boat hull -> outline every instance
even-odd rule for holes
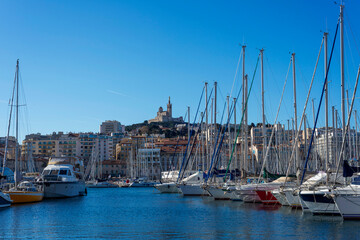
[[[12,201],[9,195],[4,193],[0,192],[0,208],[9,207],[11,205]]]
[[[272,193],[271,190],[257,190],[256,192],[258,195],[262,203],[268,205],[281,205],[281,204],[277,199]]]
[[[345,220],[360,220],[360,196],[358,195],[335,195],[334,199],[337,207],[338,208],[341,215]]]
[[[289,206],[289,204],[284,193],[279,191],[279,189],[275,189],[277,190],[273,190],[272,193],[275,197],[280,203],[283,206]]]
[[[181,189],[182,196],[210,196],[208,192],[199,185],[187,185],[181,184],[177,186]]]
[[[291,207],[294,208],[301,208],[301,205],[299,195],[294,194],[293,190],[292,189],[290,190],[284,190],[284,192],[286,199]]]
[[[155,185],[155,188],[161,192],[159,193],[181,193],[181,190],[177,187],[175,183],[162,183],[164,184],[159,184]]]
[[[224,189],[212,186],[210,186],[206,188],[210,196],[214,197],[215,200],[230,200],[230,192],[225,190]]]
[[[340,215],[340,213],[338,209],[335,204],[334,200],[330,197],[325,196],[326,192],[318,191],[301,191],[300,194],[301,199],[303,200],[310,211],[313,215]]]
[[[26,203],[38,202],[42,201],[44,196],[44,192],[39,191],[37,192],[18,191],[8,191],[4,193],[10,194],[9,195],[13,204]]]
[[[240,200],[241,200],[246,203],[261,203],[261,199],[260,198],[256,192],[255,190],[236,190],[236,194]]]
[[[44,197],[47,198],[65,198],[70,197],[83,196],[87,193],[84,181],[70,182],[59,182],[56,181],[52,182],[45,182],[44,185]]]

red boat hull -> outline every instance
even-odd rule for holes
[[[280,203],[276,198],[271,192],[272,191],[261,190],[257,190],[256,192],[261,200],[262,203],[268,205],[280,205]]]

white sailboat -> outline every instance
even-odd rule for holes
[[[38,202],[43,200],[44,193],[42,188],[43,187],[39,185],[35,186],[32,182],[26,181],[21,181],[22,177],[19,170],[19,144],[16,144],[15,155],[15,161],[14,182],[14,186],[3,192],[9,195],[13,203],[21,203]],[[11,107],[7,134],[5,151],[4,156],[3,170],[4,172],[6,162],[7,154],[7,150],[9,135],[11,118],[13,106],[15,107],[16,127],[16,141],[18,141],[19,135],[19,74],[19,60],[17,60],[16,70],[14,84],[14,88],[11,101]],[[14,105],[14,98],[16,98],[15,103]],[[9,185],[6,187],[10,187]]]

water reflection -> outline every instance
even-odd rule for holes
[[[14,206],[0,211],[0,238],[85,238],[96,239],[100,238],[119,239],[249,239],[289,238],[306,239],[318,238],[322,239],[331,238],[356,238],[358,222],[343,222],[340,217],[333,217],[313,216],[288,207],[274,206],[228,201],[215,201],[208,197],[182,197],[176,194],[158,194],[151,189],[90,189],[87,197],[47,200],[40,203]]]

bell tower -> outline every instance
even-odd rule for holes
[[[169,100],[167,106],[167,113],[168,117],[172,117],[172,105],[170,101],[170,97],[169,95]]]

